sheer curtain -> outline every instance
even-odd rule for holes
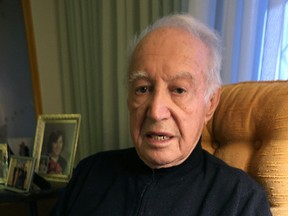
[[[218,31],[223,38],[224,56],[222,75],[223,83],[232,83],[251,80],[288,79],[287,58],[287,33],[288,29],[287,24],[287,0],[176,0],[87,0],[83,1],[77,0],[57,1],[59,25],[61,54],[64,107],[66,113],[82,113],[82,121],[76,161],[97,151],[121,148],[131,146],[128,123],[128,116],[126,100],[125,76],[126,72],[126,48],[131,37],[157,18],[175,12],[188,12]]]
[[[268,6],[265,16],[265,28],[263,38],[264,36],[263,44],[261,52],[263,56],[259,70],[259,79],[263,80],[284,79],[288,79],[288,5],[287,0],[270,0]]]
[[[257,80],[267,80],[288,79],[288,27],[288,11],[287,0],[245,0],[241,1],[235,0],[217,0],[213,1],[207,0],[189,0],[189,12],[193,14],[205,23],[216,29],[223,38],[224,56],[222,74],[223,83],[233,83],[242,81]]]

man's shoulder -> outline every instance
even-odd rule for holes
[[[124,149],[111,150],[101,151],[87,157],[82,160],[81,162],[84,161],[98,160],[100,159],[109,160],[113,159],[112,160],[116,158],[120,158],[132,155],[136,153],[136,152],[135,148],[131,148],[133,147]]]
[[[240,169],[231,166],[226,163],[220,159],[204,151],[204,155],[205,161],[204,170],[205,170],[208,181],[210,181],[206,184],[211,186],[209,190],[210,190],[211,194],[217,194],[221,195],[217,197],[217,203],[222,202],[225,206],[229,206],[228,203],[230,203],[230,207],[238,211],[242,211],[242,215],[270,215],[269,210],[269,206],[266,193],[262,185],[258,182],[254,178],[244,171]],[[216,200],[211,199],[211,203]]]
[[[230,182],[236,184],[244,190],[263,190],[263,187],[250,175],[246,172],[238,168],[231,166],[222,160],[213,155],[210,154],[204,151],[205,156],[206,160],[206,166],[209,171],[214,170],[215,173],[218,178],[227,180],[226,181],[226,182]]]
[[[122,163],[127,163],[127,161],[135,159],[137,155],[135,148],[127,148],[125,149],[113,150],[109,150],[96,153],[87,157],[83,159],[79,162],[78,167],[83,167],[87,168],[92,167],[103,167],[107,168],[110,166],[120,165]]]

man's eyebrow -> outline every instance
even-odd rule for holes
[[[194,78],[191,73],[190,73],[186,71],[182,71],[178,73],[177,73],[174,75],[168,78],[169,80],[184,79],[189,79],[193,81],[193,83],[195,79]]]
[[[137,71],[133,72],[129,75],[128,82],[131,83],[138,79],[145,78],[143,79],[148,79],[149,77],[148,73],[144,71]]]
[[[169,76],[164,80],[168,81],[172,81],[178,79],[190,79],[193,83],[195,80],[191,73],[190,73],[186,71],[182,71],[177,73],[172,76]],[[149,76],[147,72],[143,71],[137,71],[133,72],[129,75],[128,82],[131,83],[138,79],[149,79]]]

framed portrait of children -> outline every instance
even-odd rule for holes
[[[69,181],[72,175],[74,163],[78,140],[80,126],[81,116],[80,114],[43,114],[38,117],[35,139],[33,155],[36,159],[35,171],[44,178],[49,181],[65,182]]]
[[[6,189],[18,192],[26,193],[29,192],[31,185],[33,177],[34,172],[35,160],[33,157],[28,157],[11,155],[9,165],[9,167],[7,179],[5,186]]]
[[[8,151],[7,144],[5,143],[0,143],[0,184],[4,184],[6,182],[8,171]]]

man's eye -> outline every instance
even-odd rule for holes
[[[181,88],[178,88],[174,89],[174,92],[178,94],[182,94],[186,91],[185,90]]]
[[[143,94],[149,91],[149,87],[147,86],[143,86],[136,88],[136,93],[139,94]]]

